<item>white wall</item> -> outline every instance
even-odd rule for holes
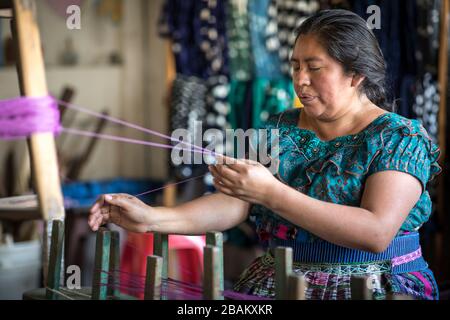
[[[106,106],[112,115],[148,128],[167,133],[167,109],[163,103],[165,93],[166,43],[157,36],[156,23],[160,6],[163,0],[128,0],[123,2],[123,16],[120,24],[113,23],[109,16],[97,16],[93,0],[84,0],[81,12],[81,30],[67,30],[65,19],[57,14],[44,0],[38,0],[38,20],[46,65],[46,70],[49,92],[58,97],[64,85],[70,85],[76,89],[76,96],[72,102],[99,111]],[[167,172],[165,151],[149,147],[132,145],[101,140],[82,175],[82,179],[100,179],[118,177],[150,178],[164,179]],[[0,100],[18,95],[17,77],[14,67],[0,69]],[[67,37],[71,37],[79,57],[79,64],[73,67],[61,66],[59,60]],[[61,150],[67,154],[77,154],[88,140],[71,136],[64,140]],[[106,133],[147,140],[149,137],[130,130],[121,129],[115,125],[107,126]],[[92,130],[94,118],[80,114],[76,114],[75,122],[70,126],[88,130]],[[119,66],[108,64],[108,55],[115,51],[120,52],[125,64]],[[6,148],[10,143],[0,141],[0,159],[2,166]],[[10,32],[7,20],[0,20],[2,24],[2,39]],[[75,113],[67,113],[68,118]]]

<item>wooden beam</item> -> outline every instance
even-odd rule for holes
[[[101,227],[97,232],[96,245],[95,255],[94,270],[92,288],[92,300],[107,300],[107,290],[109,271],[110,252],[111,236],[111,232]]]
[[[0,9],[0,19],[3,18],[11,18],[13,17],[13,13],[12,9]]]
[[[440,28],[440,44],[439,53],[438,72],[440,96],[439,114],[438,118],[439,128],[439,145],[441,152],[439,162],[443,170],[437,179],[437,209],[438,225],[443,226],[443,230],[438,232],[435,237],[435,272],[438,277],[443,280],[448,278],[448,256],[446,244],[448,239],[449,223],[446,213],[446,201],[445,178],[447,169],[446,162],[447,117],[447,108],[448,82],[448,47],[449,15],[450,7],[449,0],[443,0],[441,5]]]
[[[145,287],[144,300],[157,300],[161,299],[162,279],[162,271],[163,261],[162,257],[153,255],[147,257],[146,278]]]
[[[275,295],[277,300],[287,300],[288,282],[288,278],[290,274],[291,276],[292,270],[292,263],[293,259],[292,252],[292,248],[288,247],[276,247],[275,250]]]
[[[36,20],[36,3],[32,0],[13,0],[13,19],[11,24],[13,37],[15,41],[18,55],[17,64],[19,83],[20,89],[22,96],[39,97],[48,95],[47,85],[39,31]],[[65,215],[63,203],[63,198],[60,183],[58,165],[55,144],[53,133],[36,133],[31,136],[28,141],[34,184],[38,197],[41,218],[48,221],[55,219],[64,220]],[[48,267],[47,260],[49,248],[49,233],[50,225],[46,223],[43,245],[43,261],[44,283],[47,286],[47,273]]]

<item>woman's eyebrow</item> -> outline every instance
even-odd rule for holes
[[[309,57],[303,60],[307,63],[310,62],[320,62],[324,60],[318,57]],[[290,60],[291,63],[296,62],[294,63],[299,63],[299,59],[295,58],[292,57]]]

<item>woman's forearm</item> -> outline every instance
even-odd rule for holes
[[[303,194],[292,188],[280,182],[274,188],[273,194],[267,206],[273,211],[289,221],[325,240],[346,247],[368,251],[376,252],[383,251],[386,246],[386,238],[383,232],[379,221],[375,215],[368,210],[358,207],[354,207],[336,204],[318,200]]]
[[[148,232],[157,232],[177,234],[188,234],[192,235],[199,234],[203,234],[208,231],[223,231],[231,228],[246,220],[248,213],[249,203],[220,193],[207,195],[172,208],[166,207],[151,208],[152,212]]]

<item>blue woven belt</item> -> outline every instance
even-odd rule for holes
[[[419,233],[411,233],[409,234],[396,237],[385,251],[381,253],[373,253],[360,250],[352,249],[336,245],[326,241],[319,241],[311,243],[302,243],[295,240],[285,240],[277,238],[270,239],[270,248],[274,248],[278,246],[293,248],[293,258],[295,262],[304,263],[319,263],[342,264],[365,263],[379,261],[391,260],[391,259],[409,254],[420,248]],[[396,274],[405,272],[420,271],[429,267],[422,256],[412,261],[392,267],[392,273]]]

